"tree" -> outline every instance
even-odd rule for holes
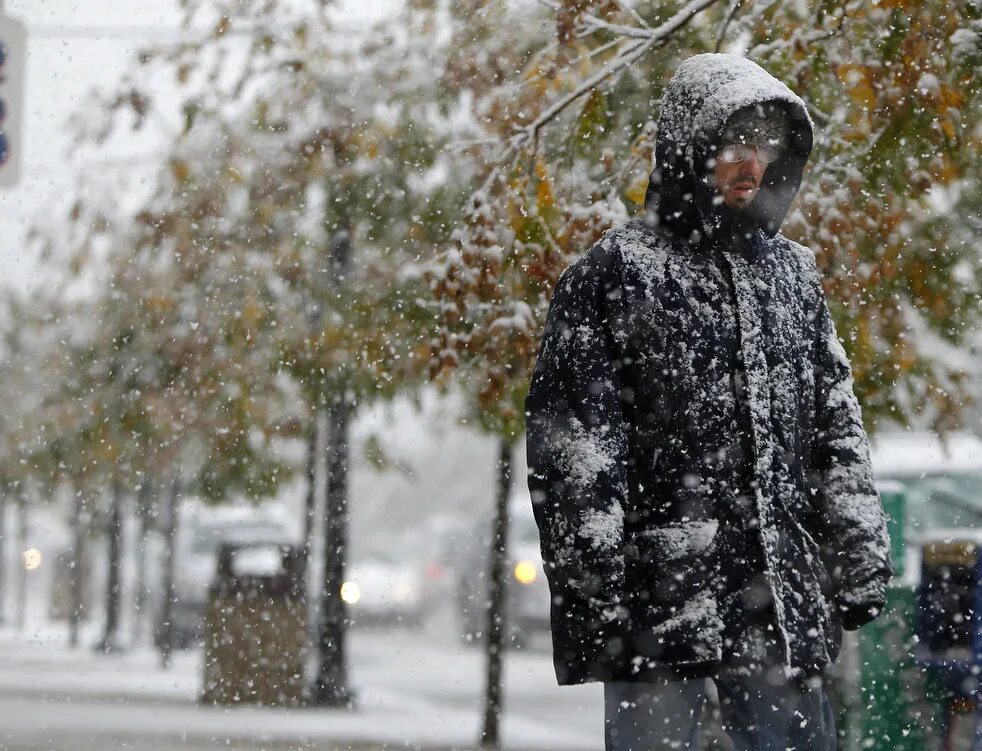
[[[882,418],[951,427],[964,400],[963,373],[932,354],[934,340],[957,346],[978,316],[978,271],[947,210],[952,198],[978,184],[978,144],[970,135],[971,114],[979,107],[977,13],[972,6],[940,1],[924,4],[825,3],[813,9],[791,3],[729,3],[650,4],[633,11],[614,4],[555,5],[556,40],[533,49],[512,79],[493,81],[474,93],[475,113],[493,111],[496,118],[484,121],[487,147],[474,168],[486,177],[472,199],[471,214],[433,275],[435,289],[444,302],[448,284],[459,301],[469,295],[481,303],[446,307],[448,345],[436,347],[441,366],[452,365],[455,353],[473,348],[495,320],[513,320],[519,331],[517,353],[532,350],[547,300],[558,273],[608,225],[624,216],[620,202],[636,212],[642,202],[654,137],[654,103],[679,61],[690,54],[722,48],[744,53],[783,78],[808,101],[820,131],[815,156],[784,232],[816,249],[856,373],[857,387],[871,428]],[[517,301],[531,306],[524,323],[511,317]],[[583,211],[595,213],[581,233]],[[501,357],[490,347],[486,359]]]
[[[444,78],[467,94],[473,123],[459,169],[476,177],[466,216],[427,274],[442,319],[430,348],[434,377],[469,384],[483,421],[517,435],[522,429],[524,395],[551,293],[561,272],[612,225],[641,210],[656,136],[657,101],[679,62],[693,53],[725,50],[754,59],[785,80],[808,102],[819,131],[812,167],[783,231],[816,250],[855,371],[858,391],[870,429],[884,419],[945,429],[956,424],[965,399],[963,370],[941,353],[960,344],[978,319],[980,278],[974,251],[948,209],[979,186],[978,141],[971,132],[979,104],[979,11],[971,4],[934,0],[927,3],[791,3],[694,0],[684,4],[653,2],[634,6],[601,1],[545,3],[545,12],[493,4],[474,14],[466,3],[458,4],[460,44],[448,61]],[[549,40],[515,31],[541,27],[550,13],[555,33]],[[485,724],[484,743],[498,743],[493,719]],[[496,716],[496,690],[490,689],[486,716]]]
[[[473,41],[457,47],[447,62],[444,79],[464,101],[474,101],[471,140],[463,171],[482,187],[472,196],[452,242],[426,274],[441,317],[431,343],[431,375],[440,383],[456,381],[468,396],[478,424],[499,438],[495,508],[492,524],[487,608],[485,693],[481,745],[499,746],[502,702],[508,515],[513,450],[524,429],[524,397],[528,387],[535,344],[535,311],[545,301],[547,273],[559,273],[547,267],[571,255],[563,252],[563,242],[579,247],[608,226],[613,213],[598,199],[576,217],[564,214],[545,171],[545,160],[534,158],[528,175],[517,139],[507,143],[500,161],[488,161],[485,150],[499,139],[511,139],[512,120],[531,117],[552,85],[549,80],[546,37],[535,32],[543,27],[535,19],[515,19],[500,5],[491,5],[477,13],[466,3],[455,5],[458,38]],[[507,87],[504,70],[531,70],[522,86]],[[501,29],[531,29],[530,35],[516,42],[497,33]],[[550,236],[550,225],[564,224],[563,237]],[[542,211],[529,211],[529,200]]]
[[[139,489],[146,482],[170,486],[172,476],[180,477],[181,489],[216,501],[238,492],[254,498],[271,494],[291,469],[276,456],[271,443],[291,429],[275,367],[274,323],[262,311],[262,277],[237,271],[242,255],[219,253],[186,230],[190,221],[208,222],[200,206],[217,200],[212,179],[195,180],[179,161],[167,162],[157,184],[163,193],[150,195],[137,215],[121,210],[109,215],[94,203],[77,202],[69,217],[68,243],[61,229],[35,235],[40,246],[62,253],[69,251],[76,268],[93,268],[85,293],[45,302],[51,314],[39,323],[40,341],[54,341],[62,345],[41,353],[52,388],[47,395],[47,435],[36,451],[39,465],[56,477],[70,477],[80,501],[111,487],[111,551],[120,551],[122,493]],[[111,555],[103,647],[114,644],[118,619],[119,556]],[[184,202],[169,213],[169,198],[179,194]]]
[[[104,119],[94,130],[100,138],[112,133],[121,110],[130,110],[141,124],[157,106],[141,84],[155,71],[170,71],[181,85],[180,108],[185,128],[172,145],[168,171],[163,172],[150,207],[137,213],[141,232],[129,233],[118,223],[112,232],[124,237],[130,255],[114,259],[136,280],[158,273],[167,262],[182,271],[170,279],[205,294],[215,307],[243,299],[254,303],[241,311],[241,321],[257,320],[263,338],[237,344],[218,372],[251,392],[259,384],[231,371],[247,361],[276,374],[271,382],[305,403],[304,416],[292,415],[289,435],[303,435],[311,452],[317,444],[316,415],[321,409],[331,413],[329,497],[325,534],[329,537],[322,631],[323,667],[317,689],[326,703],[348,703],[342,642],[346,622],[339,593],[346,549],[346,424],[353,407],[393,395],[419,381],[426,365],[422,326],[431,314],[421,307],[420,248],[447,231],[442,207],[455,192],[439,168],[441,133],[434,130],[433,91],[427,77],[439,45],[423,11],[357,38],[333,29],[324,3],[243,3],[230,10],[222,2],[185,2],[187,27],[214,29],[196,40],[141,52],[146,68],[102,104]],[[156,302],[172,306],[178,293],[170,289]],[[234,459],[236,453],[224,445],[217,454]],[[184,400],[197,401],[203,396],[192,388]],[[211,353],[195,350],[208,363]],[[206,330],[199,317],[189,320]]]

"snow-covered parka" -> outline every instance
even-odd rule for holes
[[[812,147],[812,125],[803,101],[755,63],[727,55],[698,55],[683,62],[668,86],[662,104],[646,216],[612,230],[561,276],[553,297],[527,401],[529,484],[550,591],[555,670],[560,684],[714,674],[723,661],[726,620],[740,614],[721,602],[733,540],[755,539],[783,662],[791,675],[814,675],[837,658],[843,625],[856,628],[879,610],[891,572],[884,515],[872,478],[868,446],[848,361],[833,326],[812,252],[778,234]],[[768,167],[754,202],[738,215],[715,201],[706,168],[729,118],[742,107],[777,102],[789,115],[793,134],[782,156]]]

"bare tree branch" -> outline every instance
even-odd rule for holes
[[[747,57],[752,58],[765,57],[778,49],[785,48],[799,42],[806,46],[818,41],[825,40],[842,33],[850,12],[854,11],[862,5],[865,0],[857,0],[859,2],[847,3],[834,27],[829,29],[819,29],[803,35],[797,30],[787,39],[780,39],[770,43],[756,46],[747,53]]]
[[[583,14],[578,19],[588,31],[603,30],[612,32],[621,37],[648,38],[653,30],[649,28],[637,27],[611,23],[589,14]],[[551,0],[539,0],[540,4],[555,12],[561,9],[560,4]]]
[[[715,52],[720,52],[724,38],[729,26],[742,4],[743,0],[731,0],[725,19],[721,24],[717,34],[717,38],[715,48]]]
[[[517,128],[515,134],[508,139],[502,154],[474,196],[486,196],[502,176],[504,165],[508,163],[513,166],[519,157],[522,149],[528,141],[537,142],[541,129],[574,103],[608,79],[618,75],[655,48],[668,42],[672,35],[689,23],[693,18],[720,0],[693,0],[666,22],[649,30],[609,24],[591,16],[585,16],[584,22],[595,27],[617,32],[624,30],[623,36],[628,36],[636,40],[625,43],[619,54],[606,66],[550,106],[528,125]],[[550,8],[556,7],[552,0],[539,0]]]
[[[746,54],[748,58],[757,59],[766,57],[778,50],[790,47],[799,42],[805,45],[809,45],[817,41],[828,39],[836,34],[836,29],[823,30],[814,30],[806,35],[797,30],[788,38],[779,39],[769,43],[757,45]]]
[[[682,28],[695,16],[720,0],[693,0],[673,17],[661,25],[644,33],[642,40],[625,45],[625,49],[605,68],[584,81],[575,89],[549,107],[530,124],[521,128],[517,136],[519,144],[529,139],[535,139],[542,127],[556,117],[571,104],[594,89],[601,83],[626,69],[656,46],[666,43],[676,31]],[[624,27],[637,32],[643,30]],[[600,23],[604,22],[594,19]]]
[[[662,41],[665,36],[673,33],[688,22],[694,16],[719,0],[693,0],[668,21],[658,27],[652,28],[638,17],[643,26],[639,27],[611,23],[589,14],[583,14],[578,20],[589,30],[602,30],[609,31],[619,36],[647,40]],[[538,0],[541,4],[557,12],[560,8],[559,4],[551,0]]]
[[[657,44],[656,40],[631,42],[609,65],[581,83],[578,87],[549,107],[530,124],[521,128],[517,136],[519,142],[536,138],[541,128],[556,117],[571,104],[594,89],[607,79],[621,72],[650,51]]]
[[[629,4],[620,0],[614,0],[615,4],[623,11],[632,16],[642,28],[650,29],[650,26],[644,18]]]
[[[821,124],[826,125],[830,123],[832,119],[831,115],[818,108],[817,106],[810,102],[806,102],[806,107],[814,119],[819,121]]]
[[[621,39],[615,38],[608,42],[595,48],[572,60],[568,63],[568,67],[572,67],[608,52],[622,43]],[[530,77],[516,84],[514,90],[517,92],[534,83],[544,78],[547,74],[543,72]]]
[[[580,19],[586,27],[592,30],[602,30],[609,31],[623,37],[630,37],[642,39],[646,39],[650,38],[655,30],[650,28],[643,28],[610,23],[594,16],[585,13]]]

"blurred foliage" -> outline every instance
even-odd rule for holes
[[[188,38],[140,50],[137,66],[78,119],[84,139],[103,143],[160,119],[179,122],[150,187],[120,197],[80,184],[68,217],[36,226],[32,241],[60,270],[30,296],[8,295],[0,368],[19,399],[0,420],[5,483],[36,475],[98,489],[115,477],[134,488],[145,478],[180,470],[193,491],[210,498],[267,495],[300,467],[289,446],[302,445],[312,411],[338,398],[359,405],[413,391],[427,379],[467,392],[478,424],[510,441],[523,432],[525,395],[551,293],[560,273],[607,229],[641,210],[662,90],[683,58],[716,49],[747,55],[788,83],[809,103],[818,134],[810,168],[783,231],[816,251],[871,428],[883,419],[944,429],[957,425],[966,403],[966,341],[979,319],[980,11],[977,3],[948,0],[783,2],[564,0],[514,6],[498,0],[408,4],[369,29],[339,28],[326,2],[182,0]],[[155,99],[151,83],[162,77],[178,88],[176,101]],[[369,446],[375,464],[390,464]]]
[[[109,206],[82,186],[68,221],[70,232],[39,226],[35,237],[52,258],[73,258],[69,276],[100,268],[98,291],[38,327],[69,330],[80,316],[95,322],[84,352],[73,352],[67,362],[90,356],[95,369],[86,387],[101,409],[64,425],[65,442],[80,462],[91,446],[103,447],[98,466],[118,465],[135,484],[138,473],[180,466],[190,491],[208,498],[269,495],[300,466],[282,446],[302,441],[312,411],[338,398],[361,405],[413,389],[426,374],[426,332],[432,328],[420,263],[429,249],[446,237],[465,190],[455,184],[441,144],[448,138],[439,92],[425,82],[443,48],[430,13],[420,9],[359,33],[335,28],[324,3],[182,3],[187,29],[211,28],[214,32],[140,51],[140,67],[100,100],[82,137],[99,142],[114,138],[131,113],[137,128],[168,107],[183,114],[183,127],[176,133],[147,198],[135,210]],[[151,82],[162,74],[177,83],[180,102],[154,100]],[[52,398],[71,410],[70,366]],[[118,360],[139,383],[120,383],[110,371]],[[37,448],[42,455],[57,445],[48,440]]]
[[[816,146],[800,194],[782,231],[816,251],[840,333],[851,357],[868,427],[875,429],[880,420],[944,430],[957,426],[968,403],[966,358],[960,355],[979,321],[978,231],[968,227],[979,193],[980,22],[978,5],[967,1],[805,3],[767,2],[619,3],[562,3],[538,12],[491,2],[480,15],[461,14],[462,44],[456,54],[471,63],[466,76],[457,75],[454,58],[448,64],[450,81],[463,81],[487,142],[469,155],[478,176],[465,222],[429,272],[431,291],[441,303],[442,324],[432,346],[431,370],[441,379],[461,365],[477,385],[481,412],[518,431],[523,399],[552,289],[561,271],[594,243],[605,230],[642,209],[661,93],[680,61],[695,53],[721,51],[747,55],[790,85],[809,105],[817,130]],[[558,32],[549,39],[536,34],[552,12]],[[514,325],[520,300],[524,325]],[[510,37],[511,51],[495,40]],[[482,50],[504,51],[484,58]]]

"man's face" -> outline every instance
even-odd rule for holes
[[[741,210],[750,204],[758,192],[767,164],[761,162],[755,149],[750,149],[748,154],[740,162],[732,163],[721,157],[724,149],[720,149],[715,161],[714,172],[715,186],[725,205],[734,210]]]

